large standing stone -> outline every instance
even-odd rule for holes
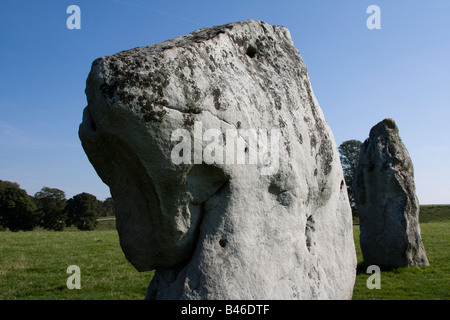
[[[417,266],[429,265],[422,242],[419,224],[419,205],[415,190],[413,164],[406,148],[400,138],[398,128],[393,120],[385,119],[372,128],[369,137],[361,147],[360,159],[354,182],[354,191],[360,222],[360,244],[364,260],[367,264],[371,264],[388,267]]]
[[[140,271],[156,269],[146,297],[151,299],[351,299],[355,277],[356,259],[353,238],[351,213],[339,157],[334,139],[312,90],[306,68],[286,28],[255,21],[246,21],[199,30],[187,35],[158,44],[126,51],[95,60],[86,84],[87,103],[79,133],[85,151],[102,180],[109,186],[116,205],[118,231],[122,248],[127,258]],[[233,137],[234,132],[242,138]]]

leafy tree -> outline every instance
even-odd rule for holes
[[[65,210],[66,203],[66,199],[64,191],[54,188],[43,187],[40,192],[35,193],[34,200],[38,208],[37,212],[39,219],[39,224],[44,228],[50,230],[61,231],[64,229],[67,216]]]
[[[353,178],[358,166],[360,154],[360,150],[362,142],[358,140],[349,140],[343,142],[338,148],[343,169],[344,177],[347,188],[350,203],[352,210],[353,215],[356,216],[357,214],[357,210],[354,198],[353,189]]]
[[[93,195],[86,193],[81,193],[68,200],[65,210],[67,214],[67,225],[75,225],[78,229],[83,230],[94,230],[96,226],[99,213],[100,210],[97,198]]]
[[[0,189],[0,225],[3,227],[8,228],[12,231],[22,230],[27,231],[31,230],[36,226],[37,220],[35,215],[36,207],[32,199],[25,190],[19,188],[17,184],[7,186],[3,185]]]
[[[6,188],[9,187],[13,187],[20,188],[20,185],[18,183],[14,182],[0,180],[0,192]]]
[[[110,198],[106,198],[102,203],[101,201],[102,209],[101,216],[115,216],[115,212],[114,201],[112,197],[108,197]]]

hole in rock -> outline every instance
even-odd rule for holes
[[[246,51],[246,53],[250,58],[254,58],[257,53],[257,51],[256,47],[255,47],[251,45],[250,44]]]
[[[272,184],[269,187],[268,192],[274,195],[278,195],[277,196],[282,192],[280,187],[276,185]]]
[[[310,251],[313,244],[312,239],[312,235],[315,231],[314,222],[315,224],[315,222],[312,216],[309,216],[307,219],[305,231],[306,241],[306,246],[309,252]]]
[[[221,247],[225,247],[227,244],[227,240],[225,239],[221,239],[219,240],[219,244]]]

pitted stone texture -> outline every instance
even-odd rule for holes
[[[123,251],[131,263],[140,271],[157,269],[146,296],[151,299],[351,299],[355,276],[356,258],[353,240],[351,213],[338,152],[331,132],[312,90],[306,68],[286,28],[250,20],[199,30],[187,35],[158,44],[126,51],[94,61],[87,83],[86,91],[88,102],[80,129],[80,139],[91,162],[104,182],[109,186],[116,205],[117,226]],[[281,139],[277,145],[279,164],[273,167],[275,158],[253,164],[206,163],[174,164],[170,153],[178,142],[171,141],[171,134],[178,129],[185,129],[193,135],[199,122],[203,133],[210,129],[227,130],[278,130]],[[277,169],[261,174],[270,167]],[[209,141],[202,141],[204,149]],[[224,146],[231,142],[222,140]]]
[[[364,261],[368,264],[389,267],[420,266],[429,264],[421,238],[419,222],[419,204],[415,190],[413,164],[406,148],[400,138],[398,128],[393,120],[385,119],[372,128],[369,137],[361,147],[360,159],[354,182],[355,201],[357,205],[360,222],[360,243]]]

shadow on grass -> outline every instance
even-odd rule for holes
[[[367,273],[367,269],[370,265],[363,261],[357,264],[357,271],[356,273],[357,275],[362,274],[370,274],[368,273]],[[385,272],[397,272],[397,271],[399,268],[398,267],[386,266],[378,266],[380,267],[380,271]]]

